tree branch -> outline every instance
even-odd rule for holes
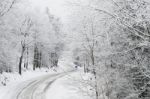
[[[13,0],[10,5],[8,9],[2,13],[0,13],[0,17],[2,17],[11,10],[11,9],[16,2],[16,0]]]

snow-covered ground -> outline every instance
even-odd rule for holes
[[[92,99],[92,94],[93,94],[91,90],[90,92],[91,87],[90,86],[88,82],[87,84],[88,80],[93,76],[90,74],[84,74],[82,70],[77,71],[79,70],[76,71],[60,78],[53,83],[50,87],[46,94],[46,99]]]
[[[0,99],[16,99],[16,96],[19,96],[20,92],[22,92],[26,87],[26,90],[21,94],[21,98],[19,97],[18,99],[26,99],[26,97],[24,97],[24,94],[28,97],[29,94],[26,93],[30,92],[28,93],[38,92],[43,92],[43,88],[45,90],[46,87],[46,91],[44,91],[44,95],[46,98],[47,99],[92,99],[93,97],[93,91],[90,89],[92,89],[90,85],[91,83],[92,75],[87,73],[88,74],[83,73],[83,71],[82,69],[76,70],[70,72],[64,71],[66,69],[61,68],[56,71],[58,72],[52,71],[54,70],[49,71],[45,69],[38,70],[34,71],[29,71],[23,72],[23,74],[21,76],[16,73],[3,73],[0,78],[1,78],[1,81],[7,78],[6,81],[6,86],[0,85]],[[41,98],[36,95],[36,98],[34,99],[42,99],[44,98]],[[34,88],[38,89],[35,92]],[[64,64],[60,64],[62,65],[66,64],[65,62]],[[31,90],[33,89],[34,91]],[[58,73],[58,77],[57,75]],[[38,93],[34,93],[36,94]],[[40,95],[39,93],[38,95]],[[40,87],[41,86],[43,87]],[[23,95],[23,98],[22,97]]]
[[[0,87],[0,99],[3,99],[5,96],[5,99],[7,99],[7,97],[12,96],[10,95],[14,93],[11,91],[18,91],[20,90],[30,82],[31,82],[31,78],[32,79],[42,76],[50,74],[56,74],[56,72],[52,71],[53,70],[49,71],[45,69],[37,69],[36,71],[32,71],[32,70],[24,72],[22,73],[24,74],[20,75],[17,73],[4,73],[0,75],[0,84],[1,82]],[[23,85],[18,88],[15,88],[18,86],[16,85]]]
[[[16,83],[17,83],[28,80],[29,79],[39,76],[41,76],[45,74],[52,73],[53,74],[58,72],[56,72],[52,70],[42,69],[38,69],[34,71],[33,70],[29,70],[22,73],[22,75],[19,75],[17,72],[13,73],[8,73],[4,72],[3,74],[0,74],[0,88],[4,86],[5,86],[4,84],[5,84],[7,85],[6,86],[11,84]]]

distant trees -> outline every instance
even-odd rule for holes
[[[46,13],[48,17],[50,25],[50,27],[52,27],[53,32],[51,36],[53,37],[52,40],[53,49],[49,52],[49,59],[51,66],[50,65],[51,69],[53,67],[57,67],[58,65],[59,59],[64,48],[63,34],[64,36],[62,29],[63,28],[61,23],[59,19],[60,18],[57,18],[50,14],[50,12],[48,8],[46,8]]]
[[[1,0],[0,3],[0,74],[4,71],[8,72],[17,71],[21,76],[22,72],[23,71],[27,71],[25,70],[31,69],[35,70],[37,68],[47,67],[48,68],[53,67],[57,67],[60,56],[64,46],[64,44],[61,38],[63,34],[62,29],[61,31],[62,26],[61,21],[53,15],[49,14],[51,13],[45,15],[45,12],[43,12],[43,16],[42,18],[40,17],[39,19],[39,12],[38,15],[33,11],[33,13],[30,13],[30,11],[22,11],[24,6],[25,1],[19,2],[17,2],[16,7],[18,9],[12,9],[14,10],[10,11],[13,7],[16,2],[16,0]],[[43,18],[44,16],[44,20],[43,22]]]
[[[42,66],[42,52],[40,50],[38,45],[34,45],[34,55],[33,66],[33,70],[35,70],[37,68],[41,68]]]

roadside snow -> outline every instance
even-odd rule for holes
[[[50,87],[48,91],[46,92],[46,96],[47,98],[45,99],[91,99],[92,94],[93,94],[91,90],[90,92],[91,87],[90,86],[86,81],[87,81],[93,76],[90,74],[84,74],[82,70],[81,71],[77,71],[67,75],[68,76],[65,76],[61,78],[60,78],[53,83]]]
[[[18,92],[34,79],[34,78],[49,74],[53,74],[57,73],[53,71],[49,71],[45,69],[37,69],[36,71],[32,71],[32,70],[24,72],[23,73],[21,76],[17,73],[4,73],[1,75],[0,76],[0,84],[1,82],[0,87],[0,99],[5,99],[3,98],[7,99],[11,99],[12,95],[16,92],[14,91]],[[16,86],[18,85],[22,85],[18,88]],[[6,82],[6,86],[4,86],[5,84]],[[13,91],[15,92],[12,92]]]
[[[93,93],[91,85],[90,87],[92,80],[91,82],[92,76],[93,75],[86,73],[88,74],[83,73],[83,70],[77,70],[71,73],[66,72],[67,74],[67,75],[60,78],[51,84],[46,92],[46,99],[92,99],[93,97]],[[15,99],[17,93],[18,93],[26,86],[31,82],[35,80],[35,78],[46,75],[52,74],[56,74],[59,72],[51,71],[48,72],[48,71],[44,69],[41,70],[31,71],[24,72],[22,76],[18,75],[18,73],[10,73],[12,74],[7,73],[3,73],[0,78],[2,79],[0,80],[4,80],[5,76],[7,78],[6,85],[7,86],[0,85],[0,99]],[[60,72],[65,72],[62,70],[60,70]],[[18,88],[18,85],[22,85],[20,86]]]
[[[30,70],[22,73],[22,75],[20,75],[16,72],[17,73],[8,73],[4,72],[3,74],[0,74],[0,89],[3,85],[4,87],[4,84],[9,85],[13,83],[15,83],[27,80],[35,77],[43,75],[49,73],[57,73],[55,72],[51,70],[52,71],[45,69],[37,69],[36,71]]]

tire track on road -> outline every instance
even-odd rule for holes
[[[45,98],[45,94],[47,90],[48,90],[52,83],[53,83],[58,79],[66,75],[66,73],[60,73],[62,74],[57,74],[49,75],[41,77],[40,78],[33,81],[26,85],[18,94],[16,98],[17,99],[43,99]],[[43,86],[44,84],[44,88]]]
[[[19,99],[19,97],[26,88],[30,86],[38,80],[34,80],[36,81],[33,81],[26,85],[18,94],[16,99]]]

